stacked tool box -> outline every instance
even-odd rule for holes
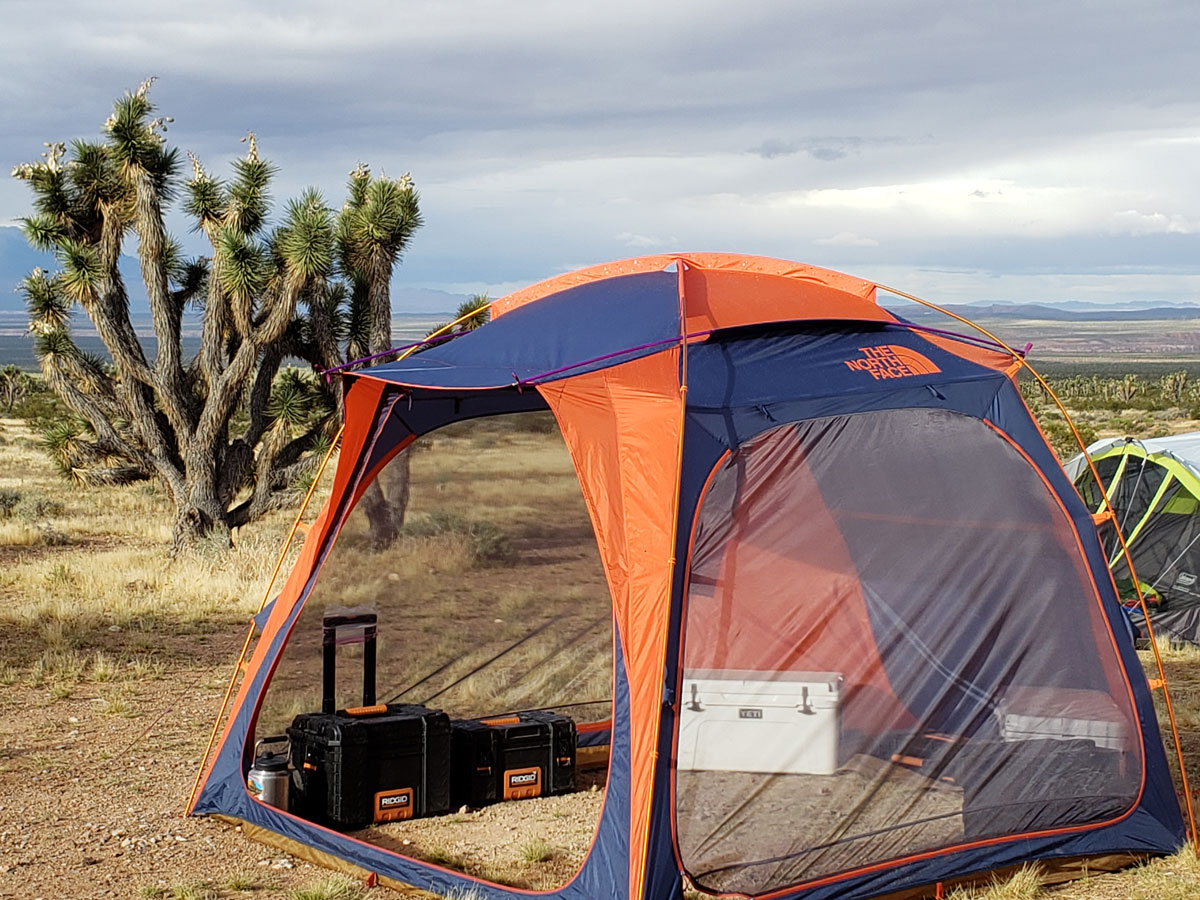
[[[375,704],[376,615],[326,616],[323,635],[324,686],[322,712],[298,715],[287,730],[297,789],[293,794],[292,811],[305,818],[343,828],[358,828],[368,824],[446,813],[450,807],[450,721],[445,713],[412,704]],[[338,628],[361,625],[364,633],[364,682],[362,707],[335,710],[334,667]]]

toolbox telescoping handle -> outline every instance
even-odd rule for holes
[[[322,711],[325,715],[335,712],[335,699],[336,677],[335,673],[337,628],[353,625],[362,625],[364,629],[363,674],[363,688],[362,705],[367,708],[375,704],[377,614],[373,612],[355,615],[334,615],[324,617],[322,646],[323,652],[323,688]]]

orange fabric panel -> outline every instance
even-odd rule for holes
[[[792,430],[780,429],[762,439],[742,459],[740,486],[731,518],[717,535],[697,539],[691,561],[685,636],[684,668],[776,672],[838,672],[844,679],[842,715],[845,726],[871,733],[912,724],[912,716],[894,694],[877,648],[855,566],[836,520],[825,503]]]
[[[1014,381],[1021,365],[1008,353],[979,346],[966,342],[921,331],[914,330],[910,332],[948,352],[980,365],[1007,373]],[[969,333],[970,329],[964,327],[960,329],[964,334]],[[978,335],[982,340],[984,335]]]
[[[825,288],[874,303],[875,285],[871,282],[823,268],[770,258],[722,253],[683,253],[657,255],[622,260],[582,269],[540,282],[497,300],[491,306],[492,317],[497,317],[550,294],[602,279],[641,272],[662,271],[682,258],[692,269],[748,273],[771,276]],[[769,320],[777,320],[779,316],[772,314]],[[840,316],[845,319],[858,316]]]
[[[251,681],[264,662],[270,643],[294,608],[301,592],[316,564],[317,554],[330,529],[332,512],[349,487],[355,468],[370,439],[379,405],[386,383],[371,378],[347,380],[345,428],[339,453],[331,496],[309,529],[300,554],[277,598],[248,663],[219,742],[209,761],[201,786],[201,792],[215,762],[225,750],[230,730],[239,712],[247,703],[256,704],[261,700],[261,695],[249,697]]]
[[[875,303],[873,290],[866,296],[850,292],[816,275],[797,272],[781,278],[775,273],[736,269],[712,269],[688,266],[684,274],[684,287],[688,312],[687,333],[761,323],[798,320],[855,320],[895,322],[894,316]]]
[[[682,419],[682,397],[679,384],[679,350],[674,350],[538,387],[556,416],[580,478],[610,589],[630,690],[631,748],[630,897],[639,897],[642,883],[661,707],[665,649],[672,576],[672,516],[679,484],[678,449]]]

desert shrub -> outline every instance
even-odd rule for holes
[[[1060,461],[1066,461],[1080,452],[1079,444],[1067,423],[1060,419],[1045,419],[1040,422],[1042,430],[1055,454]],[[1077,425],[1080,435],[1085,445],[1094,440],[1095,430],[1088,427]]]
[[[513,561],[516,556],[516,550],[508,536],[494,523],[486,521],[471,522],[468,532],[472,557],[477,563],[488,564],[501,564]]]
[[[45,519],[61,515],[64,511],[64,505],[59,501],[52,498],[33,495],[21,499],[15,509],[17,517],[29,520],[38,519]]]
[[[457,535],[466,539],[472,562],[481,565],[497,565],[513,561],[516,556],[516,550],[509,536],[495,523],[488,521],[471,521],[455,513],[441,509],[436,509],[407,523],[404,530],[407,536],[419,538],[437,537],[444,535]]]
[[[521,849],[521,857],[525,862],[532,863],[538,863],[547,861],[553,857],[554,853],[553,847],[546,841],[539,837],[532,839],[524,844]]]
[[[4,489],[0,491],[0,518],[11,518],[22,500],[22,496],[20,492],[12,489]]]
[[[11,413],[12,417],[26,420],[36,428],[40,428],[43,424],[66,417],[71,413],[48,387],[40,376],[31,376],[32,387],[28,394],[15,404]]]

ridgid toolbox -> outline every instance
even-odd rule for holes
[[[292,812],[305,818],[343,828],[357,828],[372,823],[443,814],[449,811],[450,724],[446,713],[412,704],[375,704],[376,615],[327,616],[323,621],[323,711],[298,715],[287,730],[297,783],[292,802]],[[335,711],[335,659],[338,629],[353,626],[363,627],[364,663],[362,706]]]
[[[482,806],[499,801],[568,793],[574,790],[577,731],[574,721],[570,717],[543,711],[531,711],[484,719],[456,720],[452,721],[452,805]]]

